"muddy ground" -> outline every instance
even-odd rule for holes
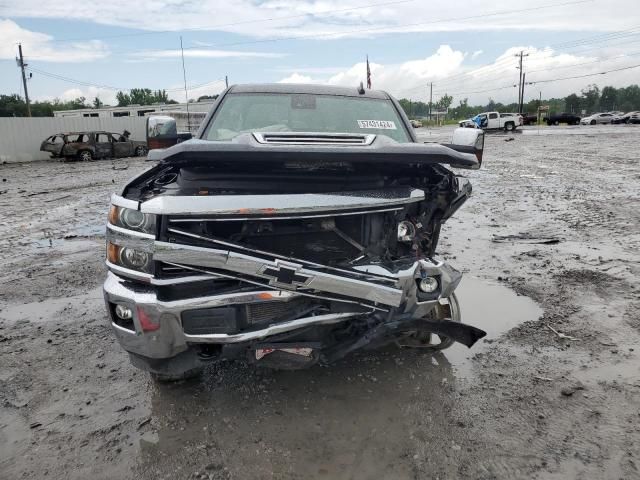
[[[466,273],[460,292],[464,321],[487,328],[489,337],[471,350],[457,347],[435,356],[392,348],[354,355],[334,366],[295,372],[266,371],[231,363],[211,366],[199,382],[157,386],[147,375],[134,369],[110,333],[102,303],[104,223],[110,192],[148,165],[138,159],[77,164],[45,163],[0,166],[0,478],[5,479],[138,479],[303,479],[587,478],[640,479],[640,128],[621,126],[532,129],[516,135],[492,135],[487,138],[485,165],[479,172],[463,172],[474,184],[474,196],[445,227],[439,254]],[[424,138],[437,139],[445,132],[420,132]]]

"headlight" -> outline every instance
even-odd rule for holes
[[[398,241],[403,242],[413,242],[416,234],[416,230],[414,225],[408,221],[403,221],[398,224],[397,231],[397,237]]]
[[[436,277],[425,277],[419,281],[418,286],[420,290],[426,293],[432,293],[438,289],[439,283]]]
[[[156,216],[152,214],[147,214],[143,213],[138,210],[121,207],[112,205],[108,217],[109,223],[124,228],[150,234],[156,234]]]
[[[132,270],[148,273],[152,273],[153,262],[151,254],[143,251],[127,247],[123,247],[110,242],[107,242],[107,259],[110,263]]]

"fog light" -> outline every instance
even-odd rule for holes
[[[438,285],[438,280],[434,277],[426,277],[421,279],[419,283],[419,289],[426,293],[431,293],[435,292],[438,288],[439,284]]]
[[[131,309],[123,305],[116,305],[115,309],[115,313],[118,318],[122,320],[130,320],[133,318],[133,314]]]

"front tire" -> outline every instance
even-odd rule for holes
[[[395,342],[400,347],[421,349],[426,352],[433,352],[445,350],[454,344],[454,340],[444,336],[437,335],[440,341],[439,343],[433,343],[433,339],[434,335],[430,333],[422,334],[417,332],[405,337],[399,339]],[[447,303],[436,307],[444,309],[448,308],[449,312],[448,319],[455,322],[461,322],[461,315],[459,302],[454,292],[446,299]]]
[[[513,132],[515,129],[515,124],[511,122],[509,122],[505,124],[505,131],[509,132]]]
[[[136,156],[141,157],[146,156],[147,154],[147,148],[143,146],[138,146],[135,151]]]
[[[590,125],[596,125],[596,121],[595,120],[591,120]]]
[[[93,156],[90,150],[84,150],[80,152],[79,152],[78,156],[79,160],[87,162],[89,161],[93,161]]]

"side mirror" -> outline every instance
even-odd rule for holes
[[[154,115],[147,118],[146,126],[147,138],[147,146],[149,150],[167,148],[181,142],[191,138],[191,133],[178,133],[176,120],[172,117],[163,115]]]
[[[474,128],[456,128],[453,134],[451,143],[449,147],[457,151],[465,153],[471,153],[476,156],[478,163],[477,169],[479,169],[482,163],[485,136],[483,130]]]

